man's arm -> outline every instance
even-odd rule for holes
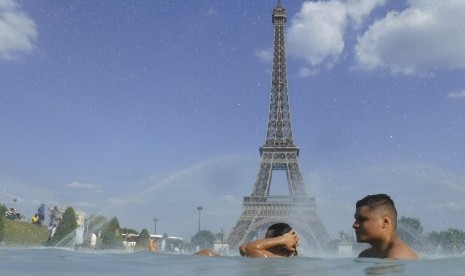
[[[241,245],[239,249],[241,256],[258,257],[258,258],[263,257],[281,257],[273,253],[268,249],[275,247],[282,247],[287,250],[291,252],[295,251],[295,249],[298,244],[298,238],[294,230],[290,232],[278,237],[264,239],[255,241]]]
[[[255,241],[241,245],[239,249],[241,256],[254,257],[258,258],[269,257],[279,257],[268,250],[268,249],[277,245],[277,242],[278,238],[270,238],[268,239],[264,239]]]

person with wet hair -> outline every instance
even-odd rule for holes
[[[262,258],[273,257],[286,257],[297,256],[297,247],[299,244],[299,238],[296,232],[286,223],[277,223],[270,226],[267,230],[264,239],[254,241],[241,245],[239,249],[241,256]]]
[[[369,195],[356,202],[356,211],[354,215],[355,221],[352,226],[355,231],[356,237],[358,242],[371,244],[371,248],[362,251],[358,257],[377,258],[408,259],[418,259],[417,254],[404,242],[399,237],[396,230],[397,224],[397,212],[393,200],[387,194],[377,194],[373,195]]]

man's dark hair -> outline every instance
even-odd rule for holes
[[[272,238],[281,236],[291,231],[292,227],[285,223],[278,223],[271,225],[267,230],[265,236],[265,238]],[[270,251],[274,254],[287,257],[293,256],[297,256],[298,254],[296,249],[293,253],[282,248],[274,247],[276,248],[271,248]]]
[[[266,235],[264,235],[268,238],[271,238],[281,236],[286,233],[290,232],[293,229],[288,224],[284,223],[277,223],[275,224],[274,224],[267,228]]]
[[[363,198],[356,203],[356,208],[364,207],[365,206],[369,208],[371,210],[375,210],[382,209],[386,210],[389,214],[393,216],[392,220],[393,219],[395,224],[393,225],[396,225],[397,221],[397,211],[394,203],[390,196],[385,194],[377,194],[373,195],[368,195]]]

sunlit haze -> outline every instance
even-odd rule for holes
[[[14,206],[29,219],[43,202],[47,208],[71,206],[89,215],[99,213],[109,218],[117,217],[122,227],[154,231],[153,219],[158,218],[157,231],[189,240],[197,231],[199,220],[198,206],[202,206],[201,228],[229,234],[242,212],[243,196],[250,196],[260,164],[259,148],[265,141],[270,95],[273,37],[272,12],[277,0],[51,1],[0,0],[0,201],[10,207]],[[419,218],[426,232],[454,227],[465,231],[465,22],[465,1],[395,0],[337,0],[321,1],[281,0],[287,11],[286,38],[288,84],[294,141],[300,149],[299,162],[309,196],[316,198],[317,212],[332,238],[337,238],[340,231],[351,232],[356,201],[368,194],[387,193],[394,199],[400,215]],[[287,194],[285,178],[276,177],[271,191],[277,194]]]

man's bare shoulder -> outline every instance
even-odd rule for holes
[[[359,254],[358,258],[382,258],[399,259],[414,260],[418,259],[418,255],[407,245],[402,242],[398,243],[392,245],[387,251],[378,251],[373,248],[369,248],[364,250]]]
[[[399,240],[400,241],[395,242],[391,248],[387,253],[388,253],[386,257],[388,258],[399,259],[409,259],[414,260],[419,259],[418,255],[405,243],[404,242]]]

